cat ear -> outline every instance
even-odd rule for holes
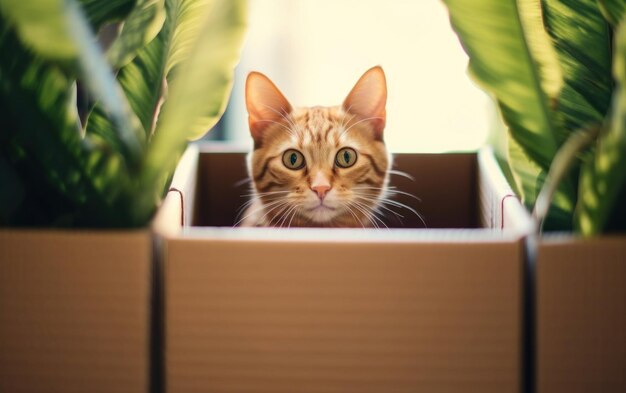
[[[256,144],[260,145],[262,137],[263,131],[274,122],[279,122],[292,111],[291,105],[276,86],[272,82],[268,77],[258,72],[251,72],[247,78],[245,91],[246,99],[246,104],[249,116],[249,123],[251,134]]]
[[[364,73],[350,92],[344,102],[343,105],[344,110],[355,115],[362,120],[366,119],[373,128],[376,140],[382,140],[383,131],[385,126],[386,118],[386,110],[385,108],[387,96],[386,80],[384,72],[380,65],[370,69]]]

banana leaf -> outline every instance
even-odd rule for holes
[[[165,0],[139,0],[124,22],[121,32],[107,52],[107,58],[112,67],[118,69],[132,61],[138,51],[155,38],[161,29],[165,20],[166,15],[165,10]]]
[[[595,149],[595,155],[584,163],[581,169],[581,177],[579,191],[580,195],[575,216],[575,228],[585,236],[597,235],[610,228],[610,224],[623,231],[626,227],[626,217],[624,205],[624,198],[626,191],[626,43],[626,26],[623,22],[615,36],[615,47],[613,63],[613,73],[616,85],[612,100],[610,115],[598,139]]]
[[[174,68],[191,54],[200,36],[204,23],[212,23],[216,21],[226,27],[234,21],[228,19],[224,21],[207,19],[211,12],[222,0],[165,0],[165,6],[167,17],[158,35],[146,46],[138,52],[134,60],[119,70],[117,79],[125,94],[133,111],[141,122],[146,138],[152,138],[163,99],[167,91],[167,87],[175,77]],[[115,139],[112,134],[113,126],[106,123],[109,116],[97,104],[87,121],[86,134],[96,134],[107,140]],[[215,29],[215,35],[229,34],[219,29]],[[209,51],[199,55],[205,57],[210,57]],[[92,122],[92,116],[98,118]],[[231,45],[224,40],[224,45]]]
[[[505,122],[509,129],[509,159],[511,168],[523,201],[528,207],[532,208],[559,145],[562,120],[559,114],[555,112],[552,104],[561,83],[558,76],[562,71],[555,60],[550,41],[546,35],[535,31],[541,24],[540,4],[538,0],[443,0],[449,9],[451,23],[470,59],[469,72],[480,86],[496,98]],[[546,224],[546,229],[560,228],[565,229],[571,227],[571,216],[576,201],[575,176],[569,175],[557,190]]]
[[[617,26],[620,21],[621,21],[625,11],[626,11],[626,2],[623,0],[597,0],[600,9],[602,13],[605,17],[608,22],[613,26]]]
[[[59,64],[68,77],[81,77],[96,99],[101,101],[115,127],[111,127],[110,139],[116,139],[121,150],[129,164],[133,166],[138,162],[145,143],[145,134],[139,130],[139,122],[130,109],[124,96],[114,82],[112,74],[95,42],[93,31],[99,27],[86,24],[85,18],[99,24],[119,19],[128,13],[128,8],[134,6],[134,2],[117,0],[104,2],[84,1],[82,7],[74,0],[43,0],[36,3],[7,0],[0,0],[0,10],[5,17],[4,21],[13,27],[24,44],[34,50],[35,54],[49,61],[64,60]]]
[[[160,199],[179,158],[190,140],[198,137],[207,132],[217,121],[223,112],[232,86],[234,68],[238,60],[245,30],[246,2],[242,0],[166,0],[167,19],[157,37],[141,50],[132,61],[120,69],[117,78],[133,110],[140,120],[146,137],[150,139],[150,146],[141,168],[141,179],[133,190],[128,192],[128,203],[134,205],[131,218],[134,222],[145,222],[154,210],[154,201]],[[115,143],[108,115],[97,104],[88,120],[86,130],[87,135],[96,135],[111,143]],[[165,101],[162,113],[161,104]]]
[[[140,188],[151,191],[143,194],[146,199],[138,201],[135,211],[142,215],[151,198],[162,195],[173,171],[189,140],[197,139],[215,125],[223,113],[233,84],[234,70],[239,58],[246,26],[247,9],[245,0],[216,0],[201,19],[195,21],[201,29],[194,33],[198,37],[194,46],[182,45],[191,33],[177,35],[177,40],[181,45],[178,51],[172,54],[166,67],[176,73],[176,80],[168,81],[169,89],[168,98],[163,105],[152,141],[145,157]],[[182,65],[178,56],[185,56],[185,51],[189,57]]]
[[[12,55],[0,57],[0,155],[21,181],[20,188],[9,191],[14,198],[12,207],[1,205],[4,224],[19,225],[79,225],[105,218],[103,225],[111,224],[114,201],[121,187],[128,183],[121,158],[115,151],[104,149],[97,142],[83,139],[75,110],[74,82],[57,66],[38,57],[22,45],[15,32],[5,23],[3,15],[0,15],[0,52]]]
[[[78,57],[78,51],[70,28],[72,24],[68,19],[70,15],[67,8],[72,6],[73,2],[62,0],[27,1],[17,0],[0,0],[0,11],[4,16],[4,23],[13,25],[21,41],[45,58],[70,62]],[[121,19],[127,15],[133,7],[136,0],[82,0],[81,5],[94,30],[97,31],[102,24]]]
[[[132,170],[136,169],[145,148],[146,140],[145,135],[141,129],[140,123],[128,104],[126,97],[118,85],[99,45],[95,44],[96,39],[81,10],[72,0],[67,0],[67,17],[74,42],[80,54],[77,58],[78,70],[78,76],[84,83],[89,93],[100,101],[111,122],[109,137],[115,140],[118,149],[123,155],[127,165]]]
[[[121,7],[119,1],[112,1],[110,9],[130,13],[127,33],[118,37],[120,51],[115,56],[122,64],[131,61],[121,68],[117,78],[123,91],[128,94],[131,110],[125,104],[127,96],[120,93],[102,53],[98,50],[93,33],[102,23],[120,19],[115,14],[105,15],[106,3],[90,0],[81,2],[88,11],[87,19],[75,0],[65,0],[62,8],[45,16],[33,12],[31,21],[26,13],[3,13],[15,3],[8,0],[0,0],[0,52],[12,54],[0,58],[0,175],[9,192],[0,193],[0,197],[10,202],[0,207],[0,222],[4,225],[24,225],[114,227],[143,226],[148,222],[163,194],[164,187],[189,139],[201,128],[208,130],[222,114],[232,81],[232,75],[242,42],[245,14],[245,1],[166,0],[167,18],[156,38],[142,48],[140,44],[150,40],[160,25],[158,7],[162,2],[140,1],[136,9]],[[94,110],[84,133],[77,116],[75,75],[82,78],[101,102]],[[38,50],[38,39],[19,29],[21,25],[29,26],[26,31],[45,32],[71,47],[69,54],[46,56],[47,52]],[[172,96],[177,97],[166,112],[172,113],[167,126],[157,127],[159,108],[167,92],[168,82],[173,82]],[[177,84],[175,76],[188,74],[200,80],[205,90],[183,91],[193,87],[189,78]],[[145,148],[156,127],[163,136],[147,156]],[[176,124],[177,109],[188,105],[183,123]],[[167,161],[156,163],[152,160],[160,154],[167,156]],[[57,0],[44,0],[50,2],[48,10],[58,5]],[[139,149],[133,149],[133,134],[139,144]],[[141,139],[136,132],[136,124],[141,130]],[[135,123],[135,111],[141,115]],[[71,63],[79,67],[66,67]]]
[[[558,109],[564,119],[562,130],[558,135],[559,146],[575,131],[601,124],[608,110],[613,86],[611,75],[611,41],[609,27],[598,9],[596,0],[543,0],[544,18],[546,29],[553,41],[563,73],[564,82],[558,100]]]
[[[95,33],[105,24],[119,22],[125,19],[133,9],[138,1],[139,0],[78,0],[78,1]]]
[[[2,105],[2,157],[21,180],[21,194],[10,193],[15,199],[12,210],[0,215],[10,225],[97,226],[125,226],[120,197],[130,182],[128,162],[122,153],[129,149],[138,162],[142,148],[131,132],[132,114],[124,105],[125,99],[120,95],[105,61],[97,46],[91,28],[78,4],[72,0],[64,1],[60,9],[55,0],[37,2],[44,9],[53,9],[57,11],[46,15],[24,13],[21,3],[5,2],[0,15],[0,51],[11,54],[0,59],[0,101]],[[75,70],[110,109],[117,124],[118,140],[124,141],[114,148],[106,140],[91,136],[83,137],[77,116],[75,75],[71,70]],[[56,38],[71,46],[75,57],[70,61],[79,67],[65,67],[68,62],[60,62],[57,55],[47,58],[47,52],[37,50],[41,37],[28,35],[26,39],[20,26],[27,26],[26,31],[33,31]],[[112,6],[120,3],[113,2],[106,6],[92,7],[92,17],[103,21],[116,19],[118,8]],[[16,15],[17,19],[6,20]]]

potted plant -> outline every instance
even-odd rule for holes
[[[92,390],[97,386],[106,386],[107,391],[146,391],[149,385],[152,285],[154,266],[150,225],[188,141],[199,137],[214,125],[224,110],[243,36],[246,10],[245,1],[215,0],[124,0],[119,1],[49,0],[34,3],[1,0],[0,9],[0,221],[0,391]],[[96,34],[109,33],[109,47],[99,46]]]
[[[537,242],[530,242],[529,266],[534,289],[534,312],[529,314],[535,334],[528,377],[534,378],[538,392],[597,390],[616,392],[626,390],[624,375],[626,328],[624,313],[626,302],[626,219],[624,204],[626,193],[626,89],[626,26],[618,26],[626,9],[623,1],[603,0],[582,0],[574,2],[563,0],[443,0],[448,7],[452,26],[469,56],[469,73],[496,101],[506,127],[502,135],[508,145],[507,152],[501,155],[502,162],[510,168],[519,197],[534,215],[544,234]]]

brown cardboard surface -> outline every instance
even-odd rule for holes
[[[536,264],[536,303],[537,393],[560,392],[626,392],[626,237],[607,236],[588,240],[575,239],[571,237],[546,237],[540,242]]]
[[[150,231],[96,232],[66,231],[0,230],[0,392],[147,392],[149,382],[149,321],[152,247]]]
[[[521,232],[474,228],[485,221],[484,205],[494,209],[502,204],[480,204],[479,195],[489,195],[490,180],[478,182],[479,163],[475,154],[425,155],[400,155],[395,159],[399,169],[410,173],[417,181],[397,185],[423,199],[416,207],[426,217],[430,229],[360,229],[354,230],[230,228],[245,189],[233,185],[245,175],[242,153],[202,151],[197,171],[177,175],[177,181],[198,177],[193,223],[212,227],[190,227],[164,233],[166,392],[519,392],[521,388],[521,326],[523,249]],[[409,226],[421,226],[416,219]]]
[[[398,244],[245,241],[232,242],[209,239],[178,239],[168,243],[166,273],[166,380],[168,392],[509,392],[518,391],[520,380],[520,263],[506,263],[507,258],[519,257],[520,249],[507,243],[439,244],[412,242]]]

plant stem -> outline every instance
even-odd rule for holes
[[[579,152],[593,142],[596,138],[600,130],[600,126],[595,126],[584,129],[582,129],[572,134],[557,152],[553,160],[545,181],[540,191],[535,203],[532,214],[535,224],[536,233],[541,233],[544,221],[547,215],[555,193],[560,183],[566,176],[576,159]]]

